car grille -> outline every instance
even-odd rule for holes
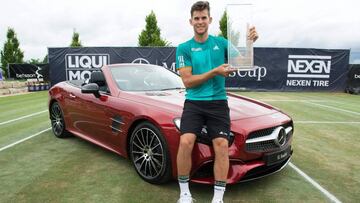
[[[272,151],[278,149],[279,149],[283,146],[287,145],[293,133],[293,127],[292,122],[290,122],[283,125],[273,127],[260,130],[250,133],[246,141],[246,151],[251,152],[265,152]],[[276,134],[279,127],[287,130],[288,131],[285,136],[285,142],[280,145],[277,140],[278,139],[278,135]]]

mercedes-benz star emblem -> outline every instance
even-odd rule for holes
[[[280,147],[284,146],[286,142],[286,133],[284,128],[282,126],[281,129],[279,131],[277,138],[275,140],[275,144],[279,146]]]
[[[146,64],[150,64],[149,61],[143,58],[138,58],[132,61],[132,63]]]

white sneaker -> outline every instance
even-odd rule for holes
[[[213,199],[211,203],[223,203],[225,202],[221,199]]]
[[[187,195],[183,195],[181,197],[180,195],[179,201],[178,199],[177,203],[193,203],[195,201],[191,196]]]

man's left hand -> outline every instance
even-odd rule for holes
[[[252,26],[249,30],[249,32],[248,39],[252,40],[254,43],[258,38],[259,37],[257,32],[255,28],[255,26]]]

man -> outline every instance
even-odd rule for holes
[[[180,189],[180,198],[178,202],[192,202],[192,198],[188,184],[192,161],[191,156],[194,144],[196,140],[196,135],[201,132],[203,125],[207,125],[207,132],[211,137],[215,154],[214,171],[214,194],[212,202],[222,202],[226,184],[229,166],[228,147],[228,135],[230,132],[230,119],[225,88],[225,77],[236,70],[230,68],[228,64],[224,64],[228,45],[227,39],[212,36],[208,34],[208,27],[211,22],[209,2],[203,1],[199,1],[192,5],[190,23],[193,27],[194,31],[194,37],[188,41],[179,45],[176,54],[176,66],[186,88],[186,100],[185,100],[180,129],[181,133],[180,142],[177,157],[177,163],[178,177]],[[248,38],[255,41],[258,37],[254,27],[250,29]]]

